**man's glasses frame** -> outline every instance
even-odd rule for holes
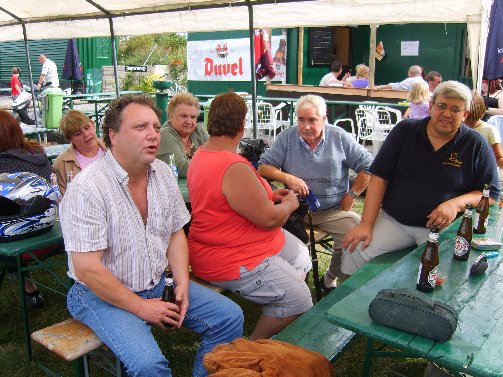
[[[464,110],[459,108],[460,107],[452,106],[450,107],[444,103],[435,103],[434,106],[437,110],[443,112],[448,109],[452,113],[457,114],[461,112],[464,112]]]

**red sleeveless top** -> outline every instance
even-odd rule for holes
[[[272,191],[268,183],[261,177],[247,160],[237,154],[225,151],[207,151],[200,148],[195,154],[189,166],[187,183],[192,207],[192,222],[188,239],[189,247],[190,264],[196,276],[211,281],[236,280],[240,278],[239,270],[241,265],[251,270],[263,261],[266,257],[277,254],[283,247],[285,240],[281,228],[266,230],[258,227],[230,207],[221,189],[224,174],[233,163],[245,163],[249,165],[263,185],[267,192],[269,199],[272,200]]]

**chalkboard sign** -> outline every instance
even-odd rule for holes
[[[334,44],[335,36],[335,28],[331,27],[324,28],[309,28],[309,65],[330,65],[336,53]]]

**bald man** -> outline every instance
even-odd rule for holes
[[[52,60],[48,59],[45,55],[41,54],[38,59],[42,65],[42,69],[40,77],[37,85],[39,90],[43,87],[52,87],[56,88],[59,87],[59,81],[57,69],[56,65]]]
[[[397,90],[410,90],[412,86],[416,83],[421,82],[425,82],[422,76],[422,67],[415,65],[409,68],[408,73],[408,77],[404,80],[400,82],[394,83],[390,83],[386,85],[381,85],[373,87],[376,90],[386,89]]]

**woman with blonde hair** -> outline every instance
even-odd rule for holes
[[[430,99],[428,83],[427,85],[426,82],[420,82],[412,85],[411,89],[408,96],[408,100],[410,103],[409,107],[404,114],[403,118],[417,119],[422,119],[429,115],[429,103]]]
[[[364,64],[360,64],[356,66],[356,77],[352,82],[352,87],[357,88],[367,88],[369,80],[368,81],[369,72],[369,68]]]
[[[464,123],[481,135],[487,140],[492,149],[495,156],[496,162],[499,168],[503,169],[503,152],[501,146],[501,137],[496,127],[483,121],[482,119],[486,113],[485,102],[481,94],[476,91],[472,91],[472,100],[469,114]]]
[[[60,130],[66,139],[71,142],[71,146],[57,157],[53,165],[56,173],[61,194],[64,195],[68,187],[68,174],[70,171],[72,178],[82,170],[100,157],[105,154],[106,147],[102,140],[97,138],[96,127],[93,121],[85,114],[76,110],[70,110],[60,119]]]
[[[190,162],[194,154],[208,139],[208,133],[203,125],[197,123],[197,117],[199,113],[199,103],[197,98],[190,93],[186,92],[177,94],[171,98],[167,106],[168,118],[167,122],[163,124],[160,132],[161,138],[159,149],[157,154],[157,158],[169,164],[169,157],[173,154],[179,177],[186,177]]]

